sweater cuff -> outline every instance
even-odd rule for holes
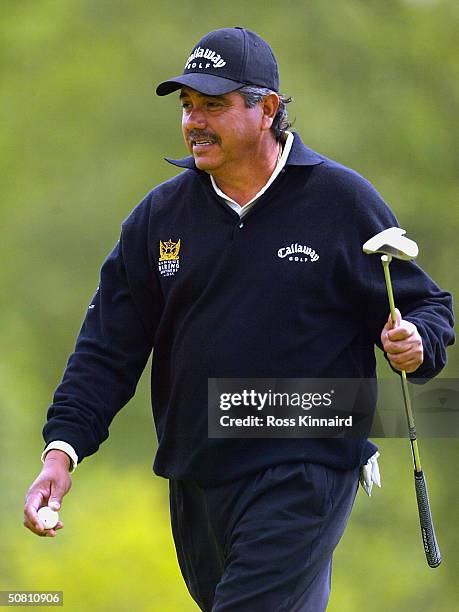
[[[44,464],[47,452],[54,449],[63,451],[68,455],[71,461],[71,466],[70,473],[74,472],[78,463],[78,457],[73,447],[69,444],[63,441],[53,441],[47,445],[43,452],[41,456],[41,460]]]

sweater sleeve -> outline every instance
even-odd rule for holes
[[[437,375],[447,363],[446,347],[455,342],[454,327],[454,318],[451,294],[443,290],[413,261],[401,261],[394,258],[390,265],[390,270],[396,307],[400,310],[403,318],[415,324],[422,338],[424,351],[424,363],[414,372],[407,375],[410,379],[429,379]],[[354,239],[360,251],[354,253],[356,264],[353,271],[361,311],[368,332],[376,345],[382,350],[380,335],[389,315],[389,305],[383,269],[380,254],[368,255],[363,253],[362,246],[370,238],[382,230],[398,225],[397,219],[378,193],[367,180],[362,179],[356,194],[353,223]]]
[[[152,349],[155,330],[162,308],[162,297],[149,261],[147,236],[148,230],[148,215],[145,200],[131,215],[123,225],[120,239],[102,265],[99,286],[89,307],[76,342],[75,348],[69,359],[61,382],[55,392],[52,405],[48,408],[47,421],[43,429],[43,436],[46,444],[56,440],[62,440],[74,447],[80,463],[83,458],[96,452],[100,445],[109,435],[108,428],[116,414],[134,394],[138,382]]]

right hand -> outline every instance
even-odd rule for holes
[[[62,501],[63,496],[70,490],[72,482],[69,471],[70,459],[63,451],[53,449],[47,453],[44,465],[40,473],[28,490],[26,497],[24,509],[24,526],[37,535],[44,537],[55,537],[57,531],[63,527],[63,523],[59,520],[56,526],[52,529],[45,529],[37,514],[39,509],[44,506],[48,505],[54,510],[59,511]]]

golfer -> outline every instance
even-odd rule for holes
[[[379,231],[397,225],[396,218],[371,184],[357,173],[308,148],[290,128],[285,107],[290,100],[280,93],[277,62],[269,45],[256,34],[241,27],[215,30],[201,39],[184,59],[184,73],[158,85],[157,95],[175,94],[172,100],[182,108],[182,131],[190,157],[169,161],[181,170],[176,177],[152,189],[123,223],[120,239],[102,266],[100,281],[44,425],[43,469],[28,491],[24,523],[35,534],[55,536],[62,523],[45,532],[36,513],[46,503],[58,509],[71,484],[70,473],[108,437],[111,420],[132,396],[152,349],[152,407],[159,442],[153,472],[169,480],[171,520],[178,560],[190,594],[202,610],[217,612],[322,612],[329,598],[332,556],[347,524],[364,465],[375,473],[376,446],[363,438],[213,438],[208,435],[208,378],[375,378],[375,344],[384,351],[394,370],[406,370],[410,377],[432,378],[446,365],[446,346],[454,341],[451,296],[439,288],[415,263],[394,261],[391,268],[399,309],[396,329],[392,327],[380,262],[362,253],[362,244]]]

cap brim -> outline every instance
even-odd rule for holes
[[[174,92],[183,86],[187,86],[206,95],[222,95],[243,87],[244,83],[208,74],[198,73],[189,73],[189,74],[177,76],[158,85],[155,92],[159,96],[164,96]]]

